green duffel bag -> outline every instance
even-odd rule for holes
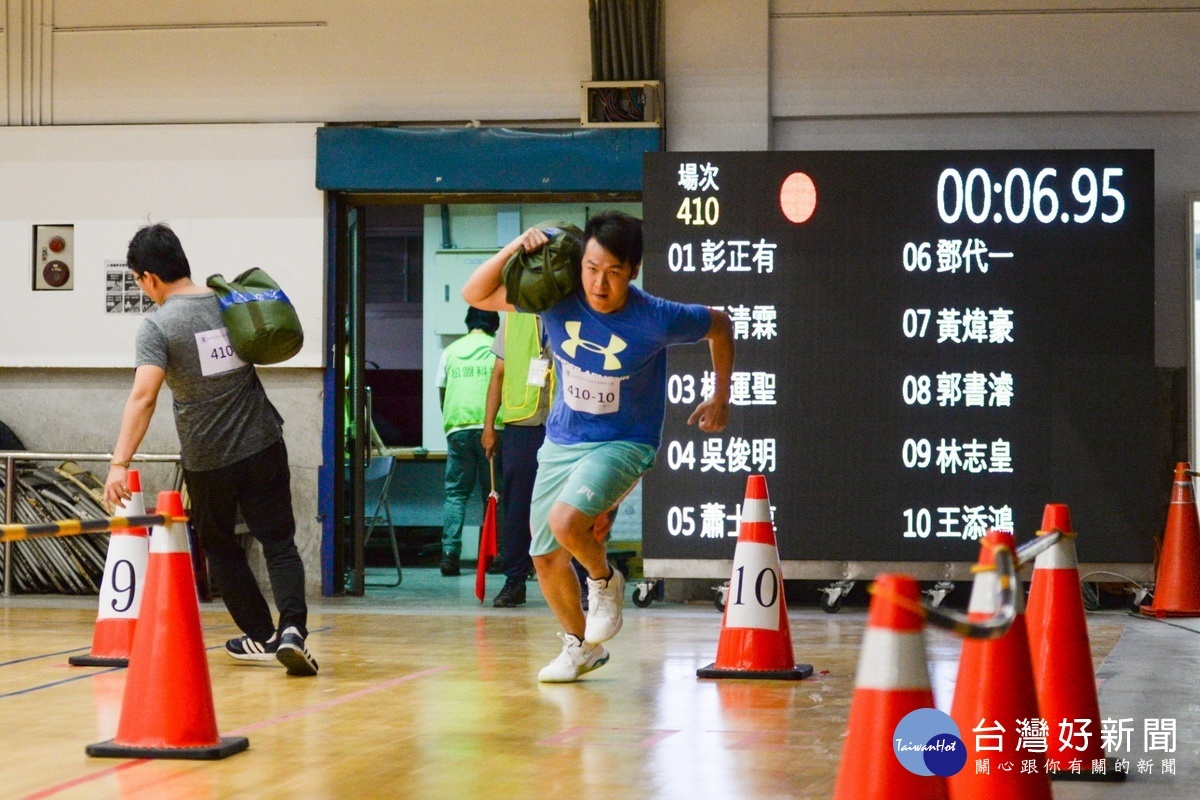
[[[551,241],[532,254],[520,250],[511,256],[502,269],[501,278],[506,291],[508,302],[525,312],[539,312],[547,309],[574,292],[579,287],[583,246],[583,232],[569,222],[541,222],[536,227],[544,231]]]
[[[245,362],[262,365],[279,363],[297,355],[303,344],[303,330],[297,313],[291,302],[275,281],[261,268],[253,268],[228,281],[218,274],[209,276],[206,283],[217,295],[233,349]]]

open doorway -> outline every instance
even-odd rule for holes
[[[421,337],[402,346],[421,349],[421,444],[411,449],[427,462],[441,440],[435,381],[429,374],[430,326],[434,317],[427,303],[431,287],[430,239],[441,237],[441,208],[448,205],[570,203],[600,205],[641,200],[643,154],[663,148],[661,127],[617,126],[560,129],[477,127],[436,128],[383,125],[326,125],[317,130],[316,187],[326,193],[328,216],[327,342],[331,343],[326,364],[319,508],[323,526],[320,556],[323,594],[362,594],[364,541],[366,537],[364,483],[371,452],[367,383],[367,288],[363,258],[367,249],[366,219],[379,205],[422,208]],[[406,228],[412,221],[403,211],[375,213],[385,227]],[[458,296],[444,280],[441,286],[443,302]],[[404,422],[411,425],[416,413],[409,413]]]
[[[347,378],[342,390],[346,406],[341,441],[351,441],[346,453],[362,453],[360,470],[349,457],[345,471],[339,543],[341,583],[346,593],[361,594],[373,585],[364,575],[367,567],[388,567],[398,551],[402,566],[434,566],[440,553],[443,478],[446,447],[437,384],[437,367],[444,349],[465,333],[466,306],[459,293],[468,274],[527,227],[546,221],[569,222],[583,228],[593,212],[614,207],[640,217],[642,205],[629,197],[560,196],[550,200],[525,196],[456,196],[451,203],[428,201],[446,199],[405,195],[359,196],[341,208],[356,224],[346,225],[344,279],[337,281],[347,322],[341,352],[346,353]],[[613,532],[614,538],[641,539],[640,495],[628,497]],[[483,503],[469,505],[463,535],[463,559],[476,558]],[[379,483],[367,474],[373,458],[380,450],[396,456],[385,495],[378,495]],[[355,438],[355,375],[361,383],[363,433]],[[361,309],[348,300],[356,291]],[[394,534],[398,545],[392,550],[390,535]]]
[[[422,285],[424,265],[423,228],[423,207],[419,205],[383,205],[364,207],[365,325],[365,384],[370,389],[372,421],[382,443],[391,447],[416,447],[422,444],[421,423],[422,419],[421,396],[422,357],[420,348],[413,345],[420,341],[422,320]]]

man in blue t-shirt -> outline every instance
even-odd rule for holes
[[[654,463],[665,413],[666,347],[708,339],[715,376],[715,392],[698,405],[688,420],[706,432],[720,432],[727,424],[734,346],[728,315],[700,305],[682,304],[652,296],[631,285],[642,263],[642,221],[620,212],[608,211],[593,217],[585,226],[580,289],[540,314],[559,376],[543,446],[538,453],[538,471],[532,499],[532,555],[543,594],[564,629],[562,653],[538,674],[542,682],[569,682],[607,662],[609,655],[603,644],[621,628],[624,578],[608,561],[602,534],[606,517]],[[462,296],[470,305],[491,310],[520,310],[510,302],[500,277],[504,265],[517,251],[535,252],[549,242],[546,232],[532,227],[480,266],[463,287]],[[588,613],[584,618],[572,557],[588,572]]]

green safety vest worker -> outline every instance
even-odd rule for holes
[[[438,372],[438,387],[443,390],[443,427],[447,434],[460,430],[483,427],[487,391],[494,365],[495,356],[491,352],[493,337],[484,331],[476,329],[452,343],[443,352]]]
[[[539,398],[543,398],[540,409],[545,412],[554,393],[554,372],[552,363],[545,358],[541,341],[539,318],[534,314],[510,312],[505,315],[503,337],[504,376],[498,419],[506,423],[520,422],[535,417],[539,411]],[[536,357],[547,361],[544,387],[529,382],[529,365]]]

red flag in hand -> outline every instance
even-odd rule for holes
[[[496,519],[498,494],[493,490],[489,495],[485,514],[480,533],[475,592],[476,598],[483,603],[486,589],[486,573],[498,553],[497,534],[497,523]]]

